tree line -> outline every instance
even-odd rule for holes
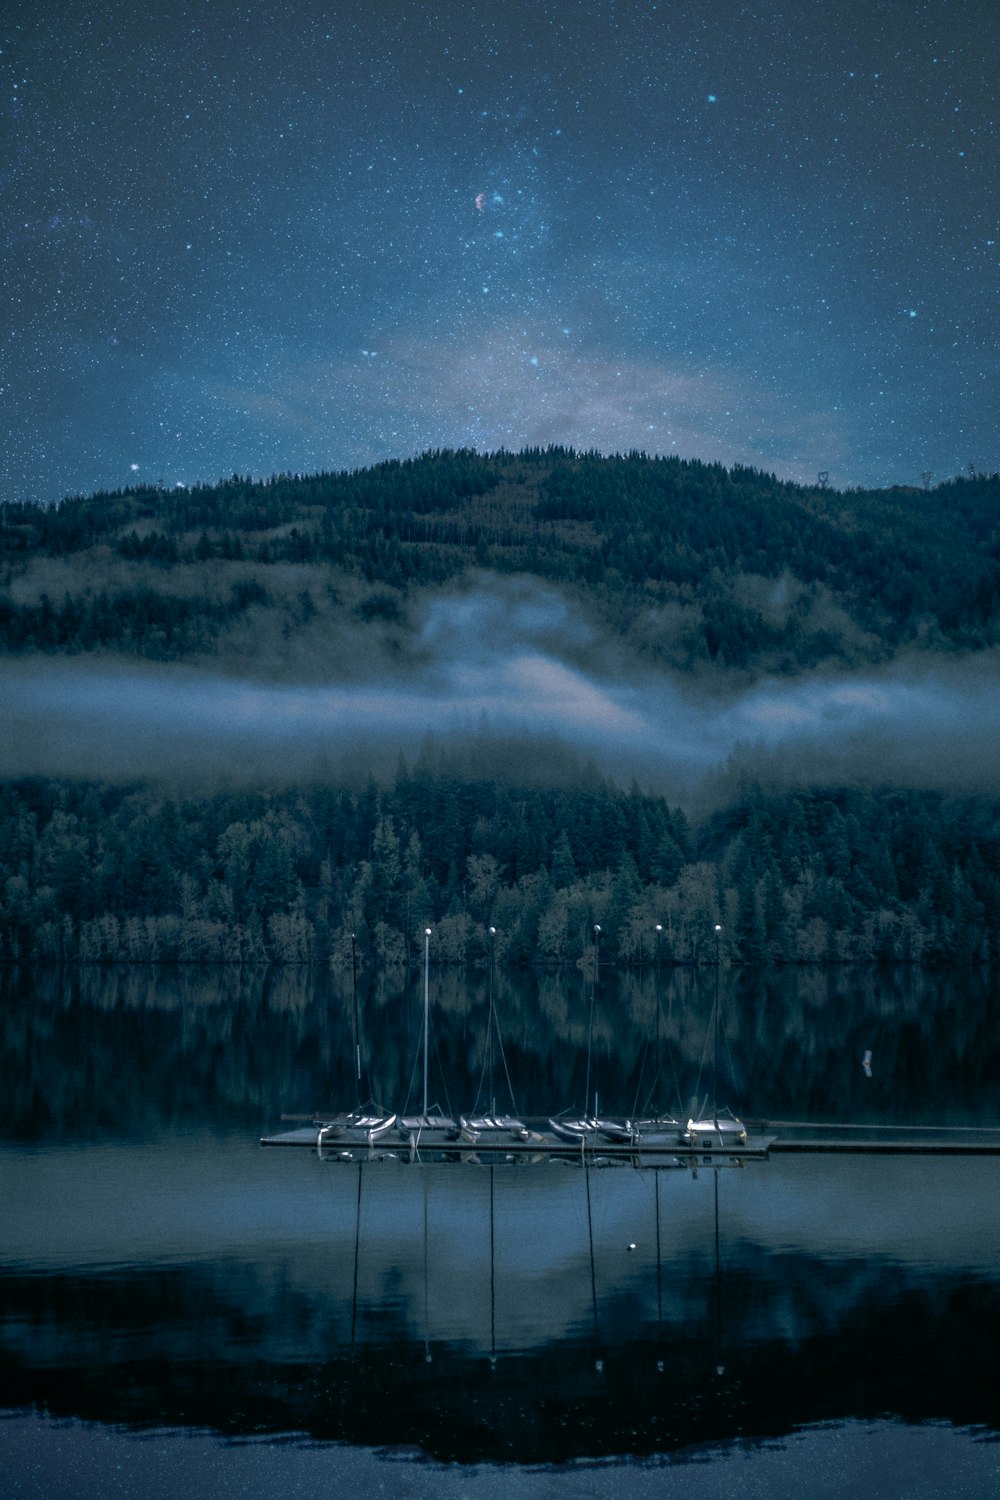
[[[591,953],[595,923],[601,926],[601,959],[619,964],[711,962],[719,923],[725,959],[740,963],[996,961],[1000,954],[1000,802],[906,791],[821,790],[774,792],[751,787],[695,828],[662,798],[589,775],[573,785],[548,787],[469,779],[401,764],[391,785],[348,787],[312,785],[171,794],[161,786],[33,779],[6,783],[0,793],[0,960],[349,964],[352,948],[376,968],[419,961],[425,926],[432,927],[434,962],[483,962],[494,926],[496,959],[507,967],[576,963]]]

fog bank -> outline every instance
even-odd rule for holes
[[[659,673],[589,672],[510,633],[486,653],[462,649],[460,632],[428,650],[425,664],[402,675],[318,686],[264,683],[171,666],[155,667],[104,658],[6,660],[0,667],[0,774],[132,778],[184,774],[284,778],[363,770],[390,771],[401,752],[412,762],[428,738],[441,745],[523,741],[528,762],[538,741],[556,741],[618,779],[636,776],[643,785],[681,797],[738,769],[782,781],[872,783],[1000,791],[1000,665],[995,656],[966,660],[926,657],[863,673],[768,679],[722,698],[697,691],[684,679]]]

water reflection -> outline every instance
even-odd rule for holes
[[[134,1137],[186,1120],[275,1127],[283,1114],[350,1106],[356,1094],[350,976],[306,969],[258,970],[90,966],[68,972],[0,969],[0,1080],[7,1105],[0,1132],[23,1140],[72,1129],[75,1137],[125,1129]],[[915,969],[845,969],[722,972],[722,1075],[727,1101],[757,1118],[984,1125],[1000,1122],[1000,1033],[996,1026],[993,976],[977,969],[931,974]],[[658,987],[652,970],[603,974],[593,1020],[591,1072],[607,1114],[687,1110],[705,1088],[713,987],[712,971],[666,970]],[[583,1106],[588,1073],[589,995],[586,976],[572,973],[496,977],[496,1006],[514,1098],[516,1111],[540,1115]],[[396,1109],[419,1102],[414,1086],[421,1022],[420,974],[361,975],[360,1010],[366,1091]],[[448,1113],[472,1108],[488,1036],[488,976],[432,970],[432,1092]]]
[[[4,1242],[1,1347],[5,1403],[31,1401],[53,1412],[139,1425],[207,1425],[229,1433],[299,1432],[362,1444],[412,1443],[442,1459],[549,1461],[585,1455],[648,1453],[741,1435],[758,1438],[824,1419],[882,1413],[1000,1427],[996,1388],[957,1376],[986,1356],[1000,1332],[995,1246],[1000,1235],[1000,1166],[995,1161],[775,1159],[727,1169],[670,1170],[436,1167],[325,1162],[308,1153],[250,1151],[241,1137],[187,1136],[158,1148],[6,1149],[1,1169],[14,1211]]]
[[[0,1404],[137,1427],[208,1427],[230,1435],[295,1433],[381,1448],[402,1444],[444,1460],[549,1463],[589,1456],[665,1454],[735,1438],[757,1442],[816,1422],[883,1415],[1000,1429],[1000,1394],[968,1371],[987,1368],[1000,1334],[1000,1159],[780,1157],[728,1166],[589,1169],[570,1164],[344,1162],[307,1151],[262,1151],[255,1139],[291,1112],[347,1096],[352,1087],[350,986],[313,973],[85,971],[3,977],[0,1071],[9,1109],[0,1156],[5,1212],[0,1242]],[[989,989],[981,977],[724,975],[728,1069],[760,1115],[996,1123],[996,1041],[988,1035]],[[694,1090],[711,1010],[711,975],[663,976],[658,1058],[656,994],[648,976],[603,977],[593,1057],[609,1107],[629,1108],[639,1077]],[[585,1076],[588,1012],[580,975],[497,982],[497,1004],[518,1107],[527,1113],[570,1098]],[[405,1088],[419,1036],[419,986],[377,981],[364,989],[365,1049],[386,1090]],[[448,974],[435,981],[438,1079],[474,1081],[481,1070],[486,987]],[[864,1044],[874,1055],[870,1081],[860,1064]]]

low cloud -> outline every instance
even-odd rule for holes
[[[187,667],[142,665],[124,658],[7,659],[0,667],[0,689],[5,707],[0,736],[0,774],[132,778],[194,773],[255,778],[333,774],[347,767],[390,770],[401,752],[412,761],[429,738],[443,747],[501,742],[524,746],[522,771],[540,742],[557,742],[611,774],[682,797],[743,772],[781,781],[847,781],[1000,791],[1000,661],[994,653],[967,660],[919,655],[876,671],[765,679],[738,691],[710,694],[682,676],[657,673],[601,651],[586,621],[554,590],[517,580],[488,583],[470,593],[439,596],[426,607],[407,666],[321,683],[273,683]]]

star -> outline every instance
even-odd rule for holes
[[[482,447],[549,441],[612,450],[635,441],[701,459],[751,464],[809,484],[821,468],[849,487],[911,482],[925,468],[945,476],[972,452],[988,471],[1000,464],[994,406],[993,280],[1000,183],[983,164],[997,90],[973,85],[1000,39],[1000,7],[956,5],[946,26],[927,5],[887,6],[877,55],[895,59],[878,77],[842,6],[791,7],[780,36],[756,7],[743,7],[738,37],[713,6],[610,7],[602,0],[498,8],[486,39],[475,6],[451,6],[445,31],[422,28],[402,0],[349,8],[355,21],[314,67],[316,43],[329,36],[305,0],[290,0],[274,34],[235,0],[217,0],[218,28],[198,33],[171,16],[157,29],[158,100],[143,117],[150,150],[137,149],[137,113],[106,109],[133,57],[100,6],[79,33],[50,27],[43,7],[24,6],[26,56],[48,56],[53,66],[24,81],[9,73],[3,102],[10,140],[0,163],[5,269],[13,290],[0,344],[0,376],[15,438],[0,451],[0,500],[30,494],[47,499],[119,485],[133,444],[154,477],[180,462],[188,479],[360,465],[467,441],[466,392],[428,373],[463,368],[471,338],[481,341],[485,407],[508,415],[475,430]],[[537,388],[519,415],[505,401],[512,319],[553,331],[537,372],[524,355],[517,368]],[[623,396],[608,404],[605,380],[629,391],[684,392],[665,420]],[[873,350],[918,341],[923,363],[900,359],[882,380]],[[64,148],[98,110],[102,121],[102,152]],[[402,391],[378,386],[373,372],[392,368],[405,386],[406,422],[398,421]],[[644,22],[607,28],[608,14],[635,10]],[[68,66],[77,82],[70,97],[57,84]],[[924,15],[911,38],[904,13]],[[210,102],[198,80],[216,78]],[[540,383],[552,407],[538,413]]]

